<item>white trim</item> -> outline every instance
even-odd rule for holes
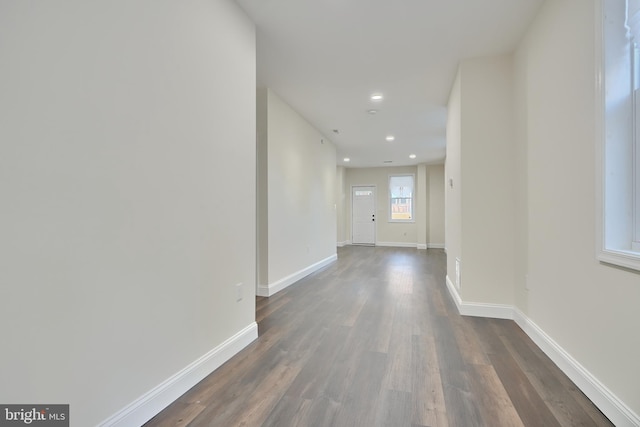
[[[427,244],[428,248],[433,249],[445,249],[446,252],[445,244],[443,243],[429,243]]]
[[[471,302],[464,302],[461,298],[455,286],[447,274],[446,279],[447,287],[460,314],[465,316],[482,317],[502,319],[513,319],[513,307],[509,305]]]
[[[269,285],[267,284],[268,285],[259,284],[257,287],[256,292],[256,296],[265,297],[271,296],[269,294]]]
[[[457,308],[459,313],[462,314],[461,310],[461,306],[462,302],[461,298],[459,295],[455,286],[449,277],[448,273],[446,276],[446,284],[450,294]]]
[[[417,244],[417,249],[421,250],[425,250],[428,249],[428,244]]]
[[[566,351],[537,325],[517,308],[513,308],[515,321],[520,327],[532,340],[577,386],[616,427],[640,427],[640,417],[630,408]]]
[[[349,240],[344,240],[346,241],[338,242],[337,243],[337,247],[343,247],[351,244],[351,241]]]
[[[309,266],[298,271],[275,282],[267,285],[259,285],[257,288],[257,296],[269,297],[314,272],[328,265],[337,260],[337,254],[334,254],[326,258]]]
[[[530,319],[516,307],[508,305],[464,302],[461,298],[447,274],[446,285],[458,310],[461,315],[508,319],[512,319],[532,340],[577,386],[616,427],[640,427],[640,417],[584,367]]]
[[[608,250],[603,248],[597,255],[597,259],[602,263],[611,264],[635,270],[640,271],[640,256],[637,252],[618,250]]]
[[[99,424],[99,427],[124,427],[144,424],[181,396],[187,391],[256,339],[258,335],[257,323],[253,322],[242,330],[237,333],[166,380]]]
[[[459,310],[461,315],[467,316],[492,318],[513,320],[513,307],[508,305],[500,304],[477,303],[475,302],[467,303],[469,302],[462,302]]]
[[[388,247],[400,247],[417,248],[418,245],[416,243],[402,242],[377,242],[376,241],[375,246]]]

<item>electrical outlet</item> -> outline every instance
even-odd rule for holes
[[[243,283],[239,283],[235,285],[236,289],[236,302],[238,302],[242,301],[243,297]]]

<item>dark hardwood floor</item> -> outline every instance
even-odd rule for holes
[[[481,426],[612,426],[609,421],[512,321],[460,316],[446,289],[445,280],[446,256],[441,250],[420,251],[413,249],[352,246],[339,249],[337,262],[268,298],[257,298],[258,339],[148,422],[146,426],[274,426],[388,426],[392,427]]]

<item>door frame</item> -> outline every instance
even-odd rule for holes
[[[353,244],[353,206],[354,188],[364,187],[368,187],[373,188],[373,210],[375,215],[377,215],[377,185],[373,184],[359,184],[353,185],[352,183],[350,191],[350,211],[351,209],[350,232],[351,244]],[[377,245],[376,244],[377,226],[378,218],[374,218],[376,219],[373,232],[373,246]]]

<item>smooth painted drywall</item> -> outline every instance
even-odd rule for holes
[[[515,54],[515,83],[518,151],[526,153],[526,180],[520,179],[518,190],[526,199],[521,203],[519,223],[524,228],[521,233],[519,257],[526,257],[526,261],[520,261],[520,276],[517,281],[518,307],[581,364],[636,413],[640,415],[640,382],[637,375],[640,356],[640,312],[637,306],[640,299],[640,274],[598,263],[595,257],[596,236],[595,177],[595,90],[596,74],[594,52],[595,28],[594,1],[566,0],[545,2]],[[526,282],[523,273],[528,275],[529,290],[523,289]]]
[[[338,246],[347,244],[350,240],[346,233],[345,220],[344,214],[347,195],[345,189],[346,169],[342,166],[336,166],[336,184],[335,197],[337,232],[337,242]]]
[[[269,285],[274,283],[335,255],[336,251],[336,150],[334,144],[273,92],[269,88],[267,101],[268,117],[268,271]]]
[[[515,275],[515,214],[514,151],[512,57],[508,55],[463,61],[460,66],[462,78],[461,93],[462,98],[461,180],[463,184],[461,206],[461,227],[463,254],[461,263],[465,276],[465,284],[461,289],[461,297],[467,301],[513,304],[513,283]]]
[[[512,56],[500,56],[463,61],[459,68],[459,74],[450,97],[448,132],[447,174],[452,183],[447,186],[448,198],[447,230],[448,276],[455,284],[456,272],[455,260],[460,259],[460,294],[464,301],[487,303],[514,304],[513,283],[515,275],[515,204],[513,124]]]
[[[457,287],[456,270],[456,259],[461,259],[462,255],[462,220],[461,205],[462,199],[461,164],[461,127],[462,115],[461,84],[462,76],[459,68],[450,93],[447,106],[448,112],[446,130],[447,137],[445,167],[445,244],[447,255],[447,276]],[[464,281],[464,271],[460,272],[460,282]]]
[[[268,89],[263,87],[258,87],[256,95],[256,126],[257,130],[256,139],[256,155],[257,159],[256,163],[257,219],[256,225],[257,229],[257,275],[256,292],[261,285],[268,285],[268,261],[269,257],[268,252]]]
[[[426,168],[428,188],[428,199],[427,206],[428,212],[427,243],[432,246],[443,247],[445,240],[445,202],[444,165],[428,165]]]
[[[417,244],[419,248],[426,249],[428,240],[429,218],[428,202],[429,198],[429,192],[430,188],[427,179],[427,166],[424,164],[420,164],[416,166],[417,172],[415,180],[416,184],[416,189],[415,189],[417,196],[415,202],[416,228],[416,234]]]
[[[527,117],[528,113],[527,94],[528,64],[522,53],[523,48],[514,53],[513,68],[514,75],[513,79],[514,85],[514,156],[515,174],[514,178],[516,186],[515,198],[516,212],[514,242],[517,255],[515,260],[514,295],[514,303],[527,315],[528,299],[527,283],[528,257],[528,219],[529,215],[528,196],[528,163],[526,142],[528,138],[528,126]]]
[[[79,1],[32,2],[5,0],[0,5],[0,237],[0,320],[2,340],[0,355],[0,402],[5,403],[70,403],[72,426],[95,426],[255,321],[255,27],[233,1],[134,1],[85,2]],[[243,301],[236,303],[236,283],[245,283]]]

